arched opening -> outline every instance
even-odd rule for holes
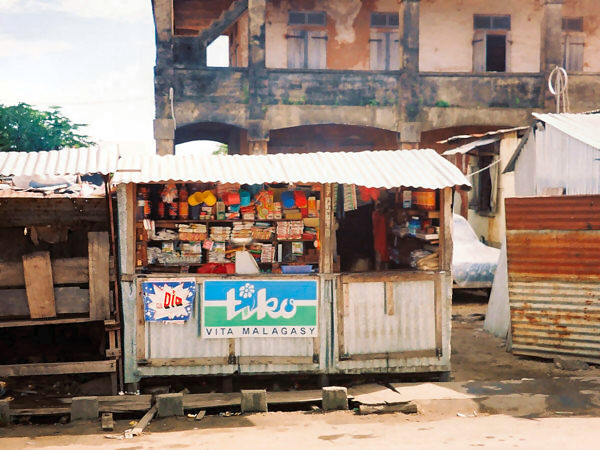
[[[223,145],[227,146],[229,154],[247,153],[247,134],[245,129],[230,124],[211,122],[200,122],[178,127],[175,132],[175,137],[176,153],[201,151],[203,152],[212,153],[218,150],[223,151]]]
[[[350,152],[366,150],[387,150],[399,148],[398,143],[398,133],[394,131],[371,127],[356,126],[352,125],[324,124],[322,125],[310,125],[279,129],[270,131],[269,153],[291,153],[326,152]]]

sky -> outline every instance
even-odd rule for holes
[[[73,122],[89,124],[82,130],[99,144],[118,143],[124,152],[154,152],[153,129],[154,108],[153,89],[153,69],[155,58],[154,27],[150,0],[0,0],[0,104],[8,105],[25,102],[43,110],[56,104]],[[227,43],[220,39],[209,49],[209,65],[227,65]],[[205,143],[191,143],[178,146],[178,153],[215,148]]]

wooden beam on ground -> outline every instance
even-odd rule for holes
[[[214,407],[236,406],[240,406],[241,402],[241,393],[237,392],[238,393],[219,393],[197,394],[188,394],[183,396],[183,406],[184,410],[197,409],[204,409]]]
[[[90,318],[93,320],[102,320],[110,318],[110,287],[109,270],[110,248],[108,232],[88,232],[88,260],[89,276]]]
[[[26,291],[30,315],[31,319],[55,317],[56,312],[52,272],[50,257],[49,252],[36,252],[22,256]]]
[[[147,412],[133,429],[131,433],[135,436],[141,435],[144,429],[150,422],[154,417],[157,412],[158,406],[154,404]]]
[[[45,363],[27,364],[5,365],[0,365],[0,377],[23,376],[50,375],[54,375],[80,373],[108,373],[116,371],[116,361],[112,360],[107,360],[103,361],[66,362],[56,363]]]

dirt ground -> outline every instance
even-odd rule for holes
[[[589,370],[571,371],[558,369],[551,360],[516,356],[506,350],[506,342],[484,331],[483,326],[487,305],[479,298],[472,298],[455,294],[456,299],[453,305],[452,338],[452,349],[451,360],[453,381],[480,380],[503,380],[527,378],[540,378],[574,376],[600,376],[600,367],[591,365]]]

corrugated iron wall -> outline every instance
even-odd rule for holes
[[[557,355],[569,355],[593,362],[600,362],[600,196],[576,196],[513,198],[506,200],[507,246],[513,353],[553,358]]]

